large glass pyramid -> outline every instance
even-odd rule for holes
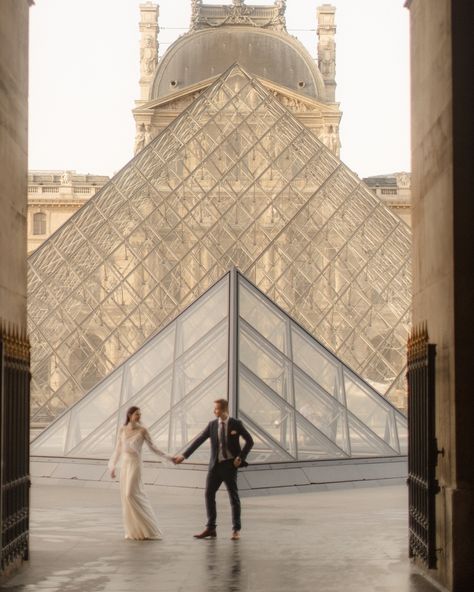
[[[268,296],[382,393],[395,389],[403,373],[410,304],[410,230],[379,201],[362,182],[260,84],[235,65],[226,72],[29,258],[29,317],[32,352],[32,421],[44,425],[58,416],[139,349],[152,334],[172,320],[228,270],[236,265]]]
[[[118,429],[130,405],[141,407],[144,422],[159,447],[171,453],[182,451],[204,427],[212,416],[213,400],[228,397],[232,414],[241,417],[256,441],[250,459],[254,462],[265,462],[407,455],[407,424],[404,416],[238,272],[232,270],[90,392],[48,427],[32,444],[32,455],[89,458],[108,458],[113,450]],[[198,462],[207,462],[209,452],[202,446],[192,458]]]

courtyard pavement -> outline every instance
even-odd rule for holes
[[[341,489],[330,491],[243,498],[243,528],[241,541],[231,541],[230,512],[226,492],[219,492],[218,502],[219,522],[217,540],[196,540],[191,536],[204,527],[203,491],[197,490],[149,487],[149,494],[164,533],[162,541],[125,541],[123,537],[118,487],[89,487],[78,484],[53,484],[40,480],[32,486],[31,559],[1,588],[13,592],[295,592],[433,592],[437,589],[424,580],[407,558],[407,492],[405,486],[393,486]]]

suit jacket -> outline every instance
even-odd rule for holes
[[[233,458],[240,457],[242,461],[241,466],[247,466],[246,458],[254,444],[253,438],[243,425],[242,421],[229,417],[228,421],[227,442],[227,448]],[[211,453],[209,465],[210,470],[218,461],[218,424],[219,420],[215,419],[210,422],[200,435],[197,436],[187,449],[183,452],[183,456],[187,458],[202,444],[210,437],[211,443]],[[240,436],[246,441],[242,450],[240,443]]]

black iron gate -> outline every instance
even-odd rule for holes
[[[22,559],[28,559],[29,539],[29,489],[30,485],[29,464],[29,450],[30,352],[29,343],[25,333],[10,327],[4,327],[0,325],[0,456],[1,460],[0,479],[0,513],[1,573],[5,572],[13,564]]]
[[[435,501],[435,497],[439,490],[435,474],[438,455],[435,428],[435,345],[429,344],[428,329],[424,326],[418,329],[414,329],[408,341],[408,415],[409,437],[408,471],[409,501],[409,557],[417,556],[430,568],[434,568],[436,564]]]

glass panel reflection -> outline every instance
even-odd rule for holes
[[[122,368],[117,371],[98,388],[92,391],[89,396],[83,399],[71,409],[71,414],[66,447],[66,454],[75,447],[117,410],[120,404],[120,395],[122,384]]]
[[[345,390],[347,403],[347,408],[359,419],[390,446],[394,449],[398,449],[398,444],[395,432],[394,417],[394,409],[385,401],[357,378],[349,375],[345,370],[344,375]]]
[[[289,371],[289,362],[270,348],[263,340],[258,340],[258,336],[242,323],[241,326],[239,346],[239,353],[241,362],[270,387],[275,392],[291,404],[292,400]]]
[[[338,367],[327,352],[300,329],[293,326],[292,329],[293,357],[294,363],[318,383],[329,394],[338,399],[340,398]]]
[[[239,296],[239,311],[242,318],[251,326],[282,352],[288,355],[288,323],[282,315],[278,313],[275,308],[271,309],[256,291],[251,289],[248,284],[241,282]]]
[[[324,390],[315,383],[310,381],[308,377],[299,371],[295,371],[294,375],[295,387],[295,408],[302,416],[324,434],[341,449],[349,453],[346,412],[344,407],[332,398],[328,396]]]
[[[268,389],[249,373],[242,370],[239,373],[239,409],[247,416],[252,418],[253,423],[259,427],[263,433],[269,436],[294,458],[296,458],[294,414],[294,410],[280,398]]]

